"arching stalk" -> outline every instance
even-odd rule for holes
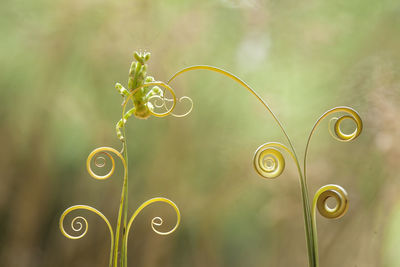
[[[309,267],[317,267],[318,263],[318,259],[316,254],[315,243],[315,233],[313,229],[312,222],[312,218],[311,214],[310,203],[308,192],[308,187],[303,175],[296,152],[290,138],[289,137],[282,124],[266,102],[246,83],[235,75],[229,72],[219,68],[213,66],[203,65],[195,65],[183,69],[174,74],[168,81],[167,84],[171,82],[177,77],[182,74],[189,71],[200,70],[206,70],[218,73],[223,75],[233,80],[248,90],[251,94],[255,96],[268,111],[272,116],[275,121],[283,133],[289,145],[290,149],[293,154],[293,158],[295,162],[299,176],[303,208],[304,221],[305,225],[306,239],[309,263]]]

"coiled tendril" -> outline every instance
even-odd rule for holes
[[[77,236],[68,234],[65,230],[64,227],[64,220],[67,215],[71,212],[77,210],[88,210],[93,212],[99,216],[105,221],[107,225],[110,230],[111,237],[113,238],[113,233],[111,225],[108,220],[101,212],[94,208],[86,205],[76,205],[70,207],[63,212],[60,218],[59,225],[61,231],[64,236],[70,239],[79,239],[83,237],[87,233],[88,229],[88,223],[85,217],[79,216],[74,217],[71,222],[71,229],[75,232],[80,232],[83,228],[83,232]]]
[[[193,107],[193,102],[191,98],[186,96],[179,98],[179,102],[186,100],[190,102],[190,106],[188,111],[183,114],[174,114],[173,111],[177,103],[176,95],[174,91],[169,85],[162,82],[157,82],[155,81],[146,83],[138,87],[125,95],[124,96],[124,100],[122,104],[122,116],[120,120],[116,126],[116,130],[118,138],[122,141],[124,140],[124,136],[121,130],[121,128],[125,125],[127,121],[134,113],[136,117],[144,119],[151,115],[158,117],[164,117],[170,115],[177,117],[183,117],[187,115],[192,111]],[[150,94],[146,99],[145,103],[141,105],[135,104],[136,98],[135,100],[135,95],[141,90],[148,87],[157,87],[159,86],[163,88],[163,89],[160,93],[156,94]],[[134,107],[127,111],[127,105],[130,101],[131,99]],[[164,95],[167,90],[173,98],[169,98]],[[158,112],[154,109],[165,109],[165,112]],[[172,106],[167,107],[167,102],[172,102]],[[143,110],[144,108],[146,111],[145,113]],[[141,110],[141,113],[137,111]]]
[[[316,215],[316,208],[323,217],[330,219],[341,218],[347,211],[349,206],[349,202],[347,192],[341,186],[330,184],[322,187],[318,190],[314,196],[312,208],[312,228],[314,233],[314,237],[313,241],[315,250],[314,249],[315,256],[317,260],[315,266],[319,266],[318,259],[318,240],[317,236]],[[328,206],[327,202],[329,198],[334,198],[336,203],[335,207],[332,208]]]
[[[161,231],[157,229],[156,228],[162,225],[163,221],[161,217],[154,217],[151,221],[151,227],[154,232],[160,235],[168,235],[174,232],[178,227],[180,223],[181,217],[180,212],[176,204],[172,201],[166,198],[160,197],[156,197],[158,198],[153,198],[148,200],[141,205],[134,213],[131,217],[127,225],[126,232],[124,240],[125,246],[125,255],[127,252],[127,248],[129,232],[133,222],[137,216],[144,208],[153,203],[158,202],[162,202],[166,203],[172,207],[176,213],[177,219],[175,226],[173,227],[168,231]]]
[[[329,131],[333,138],[334,138],[339,141],[345,142],[350,141],[356,138],[361,134],[362,128],[362,122],[357,112],[349,108],[342,107],[340,108],[335,108],[339,110],[335,110],[332,112],[338,112],[342,111],[344,112],[348,112],[352,115],[343,115],[339,117],[334,117],[330,119],[329,126]],[[343,133],[343,132],[341,128],[341,123],[346,120],[350,120],[353,121],[356,125],[356,127],[353,132],[349,134]],[[333,132],[332,130],[333,127]]]
[[[97,148],[90,153],[87,159],[87,161],[86,165],[88,173],[94,178],[100,180],[104,180],[112,176],[114,172],[115,168],[115,161],[111,154],[108,152],[111,152],[118,156],[121,159],[124,166],[125,172],[126,170],[126,164],[122,154],[113,148],[109,147],[99,147],[101,148]],[[94,158],[94,165],[99,168],[101,168],[105,167],[106,163],[106,159],[107,158],[111,161],[111,168],[106,175],[99,175],[95,173],[92,169],[92,167],[91,163]],[[105,155],[106,157],[104,157],[100,155]]]
[[[190,105],[188,109],[185,113],[180,114],[176,114],[172,112],[170,114],[174,117],[181,118],[187,116],[193,109],[193,101],[190,97],[186,96],[184,96],[179,98],[178,102],[181,103],[184,101],[190,102],[189,103]],[[167,105],[166,107],[166,102],[170,102],[174,100],[167,98],[163,97],[164,103],[163,107],[164,106],[167,111],[168,109]]]
[[[281,175],[285,167],[285,162],[284,158],[282,154],[278,149],[274,148],[272,144],[264,144],[257,149],[253,160],[254,167],[259,175],[263,176],[262,177],[271,179],[276,178]]]
[[[318,209],[319,213],[324,217],[329,219],[338,218],[342,217],[346,212],[348,210],[349,204],[347,192],[341,186],[330,184],[322,187],[317,191],[314,197],[313,204],[313,210]],[[334,208],[328,207],[327,200],[334,197],[336,204]]]
[[[361,118],[355,110],[349,107],[343,106],[339,106],[326,111],[315,123],[309,135],[305,149],[304,160],[304,178],[306,181],[307,161],[307,155],[311,139],[317,127],[321,122],[322,120],[331,115],[337,113],[345,113],[345,115],[331,118],[329,124],[329,131],[333,138],[339,141],[346,142],[352,141],[360,135],[362,131],[363,125]],[[341,186],[331,184],[321,187],[314,196],[313,209],[317,208],[321,215],[327,218],[339,218],[344,215],[348,208],[348,200],[346,191]],[[356,127],[353,132],[349,134],[343,133],[341,126],[342,122],[346,120],[350,120],[354,122]],[[337,205],[334,209],[330,208],[326,205],[326,201],[331,197],[336,200]],[[330,129],[333,128],[333,131]]]
[[[312,129],[308,139],[305,154],[307,154],[307,149],[311,138],[317,127],[323,119],[333,114],[338,113],[345,113],[345,115],[340,116],[331,118],[329,122],[329,131],[332,137],[339,141],[346,142],[351,141],[357,138],[361,133],[363,128],[363,124],[361,118],[357,112],[353,109],[349,107],[344,106],[340,106],[331,109],[327,111],[317,120]],[[342,123],[347,120],[352,120],[355,124],[355,128],[353,132],[349,134],[344,133],[341,128]]]
[[[63,212],[60,218],[59,223],[59,227],[62,234],[66,237],[70,239],[79,239],[86,235],[89,226],[85,217],[79,216],[74,217],[71,222],[71,229],[75,232],[79,232],[83,230],[82,234],[76,235],[71,235],[66,232],[64,228],[64,220],[67,215],[71,212],[77,210],[87,210],[92,212],[98,215],[105,222],[108,227],[110,234],[110,257],[109,262],[111,267],[112,259],[112,255],[114,240],[114,236],[111,224],[105,216],[101,212],[94,208],[86,205],[76,205],[68,208]]]
[[[86,234],[88,229],[88,225],[87,221],[84,217],[80,216],[76,216],[71,222],[71,228],[74,232],[78,232],[82,230],[83,226],[81,220],[85,224],[84,231],[81,235],[77,236],[73,236],[69,235],[68,237],[71,239],[78,239],[82,237]],[[76,226],[77,224],[77,228]]]
[[[304,175],[304,179],[305,185],[307,178],[307,155],[311,139],[317,127],[323,119],[333,114],[340,113],[344,113],[344,115],[332,118],[329,122],[329,131],[332,137],[341,142],[348,142],[353,140],[361,134],[363,126],[362,120],[357,112],[352,108],[344,106],[339,106],[326,111],[315,123],[309,135],[305,149],[304,158],[304,165],[303,169]],[[312,206],[312,225],[314,237],[313,241],[315,260],[315,266],[318,266],[318,247],[317,238],[316,215],[316,208],[321,215],[329,219],[342,217],[346,212],[348,208],[348,199],[346,191],[341,186],[330,184],[319,189],[315,195]],[[353,132],[349,134],[344,133],[341,128],[342,122],[349,119],[355,123],[355,128]],[[330,198],[334,198],[336,202],[336,207],[330,208],[327,204],[327,200]]]
[[[281,175],[284,170],[285,166],[285,160],[280,150],[284,150],[290,154],[293,159],[296,156],[284,145],[280,143],[276,142],[268,142],[258,147],[254,155],[253,160],[253,165],[258,174],[265,178],[272,179],[276,178]]]
[[[179,226],[181,217],[180,212],[176,204],[172,201],[166,198],[160,197],[156,197],[158,198],[153,198],[148,200],[141,205],[134,213],[131,217],[127,225],[126,235],[126,239],[127,239],[131,226],[133,222],[137,216],[144,208],[153,203],[158,202],[163,202],[169,204],[174,210],[176,214],[177,218],[177,220],[175,226],[173,227],[168,231],[164,232],[156,229],[156,227],[162,226],[163,222],[163,221],[161,217],[156,217],[152,219],[151,224],[153,231],[160,235],[166,235],[170,234],[175,231],[178,227]]]
[[[363,126],[362,121],[358,113],[353,109],[348,107],[340,106],[329,110],[322,115],[316,122],[313,127],[308,138],[305,150],[304,159],[304,167],[302,172],[292,146],[290,151],[286,146],[279,143],[267,143],[260,146],[256,151],[253,160],[254,167],[258,174],[265,178],[272,179],[281,175],[285,166],[285,160],[280,150],[286,150],[292,157],[297,166],[299,173],[303,199],[306,229],[307,241],[309,249],[309,256],[310,266],[318,267],[318,249],[316,219],[316,208],[322,216],[330,219],[342,217],[348,209],[349,203],[347,193],[343,188],[337,185],[330,184],[320,188],[315,195],[311,207],[308,203],[308,195],[306,171],[306,166],[307,154],[309,147],[310,141],[317,127],[323,119],[335,113],[346,113],[339,117],[335,117],[330,120],[329,132],[335,139],[343,142],[347,142],[355,139],[361,134]],[[346,120],[352,120],[355,124],[355,128],[353,132],[349,134],[344,133],[341,128],[342,124]],[[336,202],[336,206],[332,208],[327,205],[327,200],[332,197]]]

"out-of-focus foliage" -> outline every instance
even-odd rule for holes
[[[62,210],[74,204],[88,204],[102,211],[115,223],[122,179],[120,171],[112,179],[100,182],[90,178],[85,171],[85,159],[92,149],[105,145],[119,148],[120,144],[114,133],[114,126],[120,116],[120,97],[114,88],[115,82],[126,80],[133,50],[145,49],[152,53],[148,73],[163,82],[177,70],[188,65],[207,64],[222,67],[244,79],[263,96],[284,124],[300,155],[313,122],[327,109],[339,105],[347,105],[357,109],[364,120],[364,133],[349,145],[332,140],[324,124],[317,132],[311,146],[308,169],[310,194],[326,183],[338,183],[350,194],[350,209],[344,218],[330,222],[317,215],[321,266],[398,266],[400,262],[397,252],[400,238],[399,204],[400,108],[400,2],[395,0],[273,1],[250,0],[156,1],[65,0],[53,1],[2,0],[0,4],[1,49],[0,54],[0,146],[0,266],[107,266],[109,243],[106,226],[94,216],[89,216],[89,232],[83,240],[71,241],[61,236],[57,223]],[[151,232],[150,219],[155,215],[162,215],[173,224],[173,213],[163,206],[148,208],[134,224],[129,244],[129,265],[135,266],[307,266],[307,256],[298,178],[293,164],[287,158],[287,169],[279,179],[272,181],[260,179],[252,168],[251,159],[256,148],[266,141],[283,141],[283,137],[273,120],[250,94],[231,81],[212,73],[198,72],[182,76],[172,84],[177,94],[190,96],[196,106],[187,118],[151,118],[145,121],[131,119],[127,127],[130,156],[129,208],[131,212],[146,199],[163,195],[177,203],[182,213],[182,224],[176,233],[164,238]]]

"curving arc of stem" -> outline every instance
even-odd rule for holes
[[[151,224],[153,231],[160,235],[168,235],[174,232],[178,227],[180,223],[181,217],[180,212],[176,204],[172,201],[166,198],[161,197],[157,197],[148,200],[141,205],[133,214],[130,219],[127,225],[126,232],[124,236],[124,241],[123,239],[125,250],[125,254],[124,258],[126,259],[127,257],[126,253],[127,255],[128,238],[131,226],[138,214],[146,207],[153,203],[160,202],[166,203],[170,205],[174,210],[176,214],[177,218],[177,220],[175,226],[168,231],[165,232],[157,230],[156,227],[162,226],[163,222],[163,221],[161,217],[156,217],[152,219]]]
[[[83,230],[81,234],[76,236],[68,234],[65,230],[64,225],[64,220],[67,215],[71,212],[77,210],[87,210],[92,212],[98,215],[107,225],[110,232],[111,241],[110,242],[110,253],[109,266],[113,265],[112,264],[112,255],[114,240],[114,236],[112,227],[110,223],[106,217],[101,212],[94,208],[86,205],[76,205],[68,208],[63,212],[60,218],[59,223],[59,227],[62,234],[66,237],[70,239],[79,239],[86,235],[89,226],[87,220],[83,216],[78,216],[72,219],[71,224],[71,229],[75,232],[79,232]]]
[[[296,152],[292,143],[282,124],[266,102],[246,83],[244,81],[233,74],[225,70],[213,66],[203,65],[195,65],[183,69],[174,74],[168,81],[167,84],[169,84],[175,79],[182,74],[190,71],[199,70],[206,70],[218,73],[229,78],[233,80],[242,86],[258,99],[258,100],[267,110],[271,115],[283,133],[288,143],[290,150],[285,147],[281,147],[290,153],[296,164],[299,175],[299,178],[301,190],[305,228],[309,263],[310,266],[316,266],[317,259],[316,258],[314,246],[314,233],[312,230],[312,222],[310,206],[310,200],[309,200],[307,184],[305,179],[303,179],[303,175]]]
[[[323,119],[335,113],[345,113],[345,115],[331,119],[329,131],[334,138],[343,142],[347,142],[355,139],[361,134],[362,128],[362,121],[359,115],[354,109],[344,106],[336,107],[324,113],[317,121],[314,125],[308,138],[305,150],[304,163],[302,171],[293,145],[281,122],[277,118],[268,105],[254,90],[241,79],[229,72],[216,67],[204,65],[197,65],[182,69],[176,73],[168,80],[167,85],[180,75],[186,72],[196,70],[209,70],[223,75],[235,81],[245,88],[259,100],[272,116],[282,131],[289,145],[289,148],[282,144],[273,142],[264,144],[256,150],[253,160],[254,167],[258,174],[265,178],[272,179],[277,177],[283,172],[285,165],[285,160],[280,150],[284,150],[289,153],[295,162],[298,170],[302,195],[305,227],[308,251],[309,267],[315,267],[319,266],[318,259],[317,234],[316,228],[315,207],[317,207],[321,214],[326,217],[331,218],[335,217],[339,213],[341,217],[346,211],[348,206],[347,195],[342,187],[334,185],[329,185],[321,188],[317,193],[313,203],[310,205],[306,175],[306,163],[308,150],[311,138],[317,127]],[[356,129],[350,134],[344,133],[341,128],[341,123],[346,120],[352,120],[356,125]],[[345,207],[333,212],[328,206],[320,204],[325,202],[328,197],[334,197],[339,205],[336,207]],[[340,205],[345,202],[344,206]]]
[[[223,75],[233,80],[238,83],[245,88],[253,95],[259,100],[272,116],[284,134],[294,154],[295,154],[294,148],[285,130],[284,129],[282,124],[274,113],[266,102],[246,83],[235,75],[227,71],[217,67],[206,65],[195,65],[183,69],[175,73],[167,82],[167,84],[169,84],[175,79],[182,74],[190,71],[199,70],[206,70],[218,73]]]
[[[346,113],[346,115],[343,115],[338,118],[331,118],[330,123],[334,122],[334,131],[332,132],[329,126],[329,130],[330,134],[337,140],[344,142],[348,142],[353,140],[357,138],[362,132],[363,124],[361,118],[357,112],[353,109],[349,107],[344,106],[340,106],[331,109],[327,111],[317,120],[312,129],[307,140],[304,156],[304,167],[303,165],[304,173],[304,178],[306,181],[306,173],[307,155],[311,139],[316,129],[320,124],[322,120],[331,115],[337,113]],[[343,133],[340,127],[342,122],[347,119],[347,120],[351,120],[356,124],[356,128],[352,133],[348,134]]]

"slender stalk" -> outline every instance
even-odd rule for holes
[[[317,234],[316,217],[316,204],[317,198],[314,198],[312,206],[312,229],[314,233],[314,251],[316,259],[318,259],[318,239]],[[317,267],[319,266],[319,262],[317,260],[315,266]]]
[[[117,225],[115,235],[114,255],[114,267],[118,267],[118,261],[119,241],[119,237],[121,230],[121,223],[123,211],[125,200],[125,196],[127,189],[127,180],[128,174],[126,169],[124,176],[123,186],[121,196],[117,221]],[[126,141],[123,141],[124,154],[127,149],[126,146]],[[124,159],[126,160],[125,156]]]
[[[124,191],[125,197],[124,210],[123,229],[122,236],[122,240],[124,240],[127,233],[126,231],[127,225],[127,220],[128,214],[127,216],[128,206],[128,178],[126,180],[125,193]],[[127,249],[124,242],[122,243],[121,254],[121,267],[126,267],[127,263]],[[124,151],[123,155],[128,169],[128,151],[127,141],[125,139],[124,146]],[[125,131],[125,127],[123,127],[123,132],[124,136],[126,136]],[[127,178],[128,176],[128,171],[127,169],[127,174],[126,172]]]
[[[300,176],[300,181],[301,189],[303,204],[303,210],[305,225],[308,252],[309,266],[312,267],[318,267],[318,256],[316,250],[316,234],[313,227],[313,222],[311,213],[309,197],[308,192],[308,188],[305,180],[301,173],[301,172],[300,168],[298,171]]]

